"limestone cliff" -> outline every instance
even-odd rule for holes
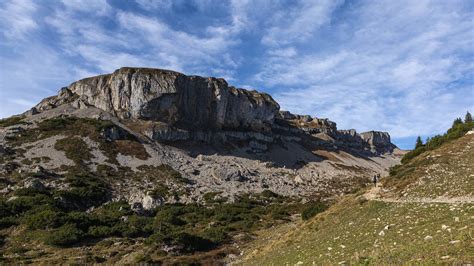
[[[267,94],[236,88],[228,85],[224,79],[189,76],[173,71],[141,68],[122,68],[111,74],[92,77],[80,80],[61,90],[58,95],[44,100],[35,107],[38,111],[50,109],[67,102],[72,102],[79,107],[94,106],[124,119],[140,119],[158,121],[191,129],[249,129],[255,131],[268,131],[279,109],[279,105]]]
[[[132,121],[140,133],[151,139],[161,141],[203,141],[209,143],[241,142],[246,141],[253,151],[265,151],[268,145],[282,139],[300,141],[304,139],[309,142],[335,149],[349,149],[354,151],[380,154],[392,151],[395,146],[391,143],[389,133],[372,131],[360,134],[352,130],[338,130],[336,123],[329,120],[303,115],[293,114],[287,111],[280,111],[278,103],[268,94],[236,88],[228,85],[224,79],[210,77],[190,76],[167,70],[143,68],[120,68],[113,73],[88,78],[77,81],[59,91],[58,95],[47,98],[42,101],[28,113],[33,114],[68,104],[80,109],[95,107],[107,112],[123,120]]]

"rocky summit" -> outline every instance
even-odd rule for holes
[[[60,260],[77,253],[89,258],[81,243],[92,239],[101,243],[92,247],[92,253],[110,262],[131,263],[139,261],[181,263],[175,256],[203,252],[209,256],[240,253],[234,248],[252,238],[253,231],[293,219],[303,208],[311,212],[333,201],[342,194],[349,193],[367,185],[375,174],[386,175],[390,167],[399,163],[402,153],[391,141],[389,133],[373,131],[358,134],[354,129],[339,130],[336,123],[326,118],[295,114],[281,110],[277,102],[268,94],[232,87],[224,79],[189,76],[169,70],[138,68],[120,68],[113,73],[79,80],[59,90],[59,94],[47,98],[23,114],[0,120],[0,211],[5,218],[0,218],[0,230],[11,227],[38,230],[38,246],[9,238],[7,246],[12,259],[17,246],[27,246],[32,250],[47,250],[51,247],[62,247],[48,251],[55,255],[46,259],[42,255],[35,263],[90,263],[98,260]],[[125,256],[127,251],[153,250],[153,260],[140,260]],[[116,241],[110,248],[104,248],[104,241]],[[135,242],[122,242],[123,238],[132,238]],[[194,257],[187,262],[203,261]]]

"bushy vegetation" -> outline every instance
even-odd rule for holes
[[[150,156],[137,138],[123,131],[123,139],[112,141],[108,140],[104,135],[105,131],[116,126],[112,122],[108,121],[87,118],[67,117],[60,117],[45,120],[38,123],[36,128],[28,129],[18,135],[9,137],[7,140],[15,146],[39,140],[58,135],[66,135],[66,138],[59,140],[55,147],[60,150],[64,150],[68,158],[72,158],[76,162],[90,159],[87,146],[81,138],[88,137],[99,144],[99,149],[107,156],[110,163],[118,164],[116,157],[118,153],[135,157],[144,160]],[[79,150],[75,151],[76,147]]]
[[[445,143],[458,138],[464,135],[465,133],[474,128],[474,123],[472,120],[472,118],[469,113],[466,114],[466,118],[464,122],[459,118],[454,121],[452,126],[445,134],[441,135],[437,135],[431,138],[427,139],[426,143],[423,144],[420,137],[418,137],[415,149],[411,151],[404,155],[401,162],[405,164],[415,157],[421,154],[426,151],[432,150],[444,144]]]
[[[133,212],[127,202],[109,202],[109,189],[101,177],[78,168],[70,169],[65,178],[69,188],[64,190],[24,188],[16,191],[14,200],[0,200],[0,229],[20,225],[32,232],[40,232],[32,235],[48,245],[63,247],[79,245],[89,240],[98,240],[110,237],[135,238],[145,238],[146,245],[161,247],[164,243],[183,253],[211,250],[230,241],[234,234],[250,233],[261,228],[266,228],[285,220],[302,209],[303,205],[270,191],[265,191],[260,194],[240,196],[234,203],[226,203],[218,200],[210,202],[208,206],[197,204],[167,204],[145,214]],[[157,189],[156,193],[160,196],[169,192],[166,186]],[[213,198],[219,193],[215,193],[209,198]],[[171,171],[167,166],[162,168]]]
[[[321,202],[318,202],[314,203],[310,203],[308,206],[303,209],[301,214],[303,220],[308,220],[318,214],[324,211],[328,208],[328,205]]]
[[[25,117],[23,116],[13,116],[8,118],[2,119],[0,121],[0,127],[8,127],[14,125],[20,124],[24,122],[21,120]]]
[[[425,152],[436,149],[445,144],[461,137],[474,128],[474,123],[468,112],[464,121],[460,118],[455,119],[451,128],[443,135],[437,135],[431,138],[427,139],[426,143],[422,142],[420,137],[417,138],[415,149],[405,154],[401,161],[401,164],[390,168],[390,176],[395,178],[386,181],[384,185],[393,185],[396,183],[398,187],[403,187],[410,182],[410,177],[419,167],[429,162],[422,160],[412,160],[415,158]],[[399,181],[402,179],[406,181],[403,182]]]

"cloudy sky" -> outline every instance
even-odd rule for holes
[[[417,135],[428,136],[446,131],[455,117],[462,116],[467,110],[474,111],[474,0],[426,1],[422,0],[352,1],[346,0],[284,1],[160,0],[121,1],[117,0],[73,0],[55,1],[1,0],[0,5],[0,118],[25,111],[43,98],[54,94],[61,88],[80,78],[112,71],[123,66],[136,66],[172,69],[188,74],[223,77],[232,85],[268,92],[280,103],[283,109],[298,113],[330,118],[342,129],[354,128],[358,131],[381,130],[390,132],[395,143],[404,148],[410,148]]]

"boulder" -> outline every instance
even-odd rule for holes
[[[29,179],[24,182],[24,188],[30,188],[38,191],[42,191],[46,189],[45,185],[40,181],[36,179]]]

